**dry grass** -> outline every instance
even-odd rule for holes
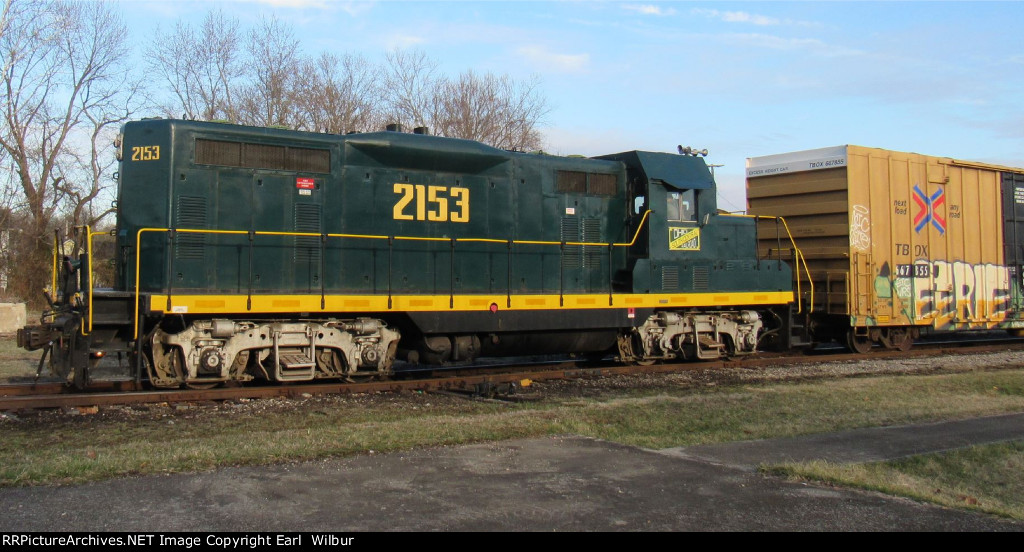
[[[30,352],[17,347],[15,335],[0,335],[0,380],[8,380],[34,377],[42,351]]]
[[[839,485],[873,490],[954,507],[981,511],[1024,521],[1024,449],[1024,441],[976,446],[950,452],[922,455],[886,462],[841,465],[819,462],[773,466],[765,471],[803,480],[823,481]]]

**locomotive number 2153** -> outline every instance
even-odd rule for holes
[[[431,186],[395,183],[393,189],[395,194],[401,194],[393,209],[393,220],[412,220],[423,221],[468,223],[470,218],[469,207],[469,189],[460,187]]]

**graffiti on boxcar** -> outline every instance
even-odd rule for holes
[[[861,205],[854,205],[852,208],[852,218],[850,226],[850,242],[852,248],[867,251],[871,248],[870,229],[871,224],[868,207]]]
[[[1011,296],[1009,272],[1007,267],[988,263],[974,264],[958,261],[954,262],[942,261],[929,262],[920,260],[915,263],[912,278],[897,278],[909,282],[896,285],[903,290],[909,284],[916,292],[916,305],[918,318],[932,318],[936,327],[951,327],[956,323],[966,323],[974,320],[1003,319],[1011,306]]]
[[[913,294],[912,278],[898,277],[893,282],[893,288],[895,295],[905,301],[910,299]]]
[[[1012,308],[1013,301],[1011,271],[1008,267],[988,263],[974,264],[959,261],[955,262],[918,260],[913,265],[897,265],[894,272],[887,263],[883,263],[876,276],[874,284],[876,297],[880,299],[898,298],[904,314],[910,320],[931,320],[935,327],[948,329],[960,324],[1002,320]]]

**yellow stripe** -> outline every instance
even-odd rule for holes
[[[457,295],[453,298],[446,295],[392,295],[392,307],[388,309],[388,297],[384,295],[365,296],[325,295],[323,310],[320,295],[252,295],[252,310],[247,309],[247,295],[171,295],[171,311],[179,313],[202,314],[254,313],[377,312],[398,311],[428,312],[433,311],[487,311],[493,303],[500,310],[541,310],[627,308],[719,307],[787,304],[795,300],[792,292],[738,292],[734,293],[654,294],[614,294],[610,306],[608,294],[544,295],[515,295],[511,297],[511,308],[506,308],[508,297],[504,295]],[[152,295],[148,306],[151,311],[163,312],[167,304],[167,295]]]
[[[624,243],[601,243],[573,242],[565,244],[551,241],[498,240],[491,238],[445,238],[328,233],[323,235],[329,238],[344,238],[409,241],[496,243],[545,245],[569,245],[630,247],[634,245],[650,215],[651,211],[646,210],[630,242]],[[135,283],[133,291],[135,298],[134,308],[135,320],[139,320],[140,301],[141,239],[144,232],[170,232],[169,228],[142,228],[137,231],[135,254]],[[250,231],[234,230],[179,229],[175,232],[184,233],[234,235],[250,235]],[[314,310],[339,310],[334,308],[328,309],[311,309],[305,303],[295,308],[280,310],[281,305],[274,305],[273,308],[245,309],[250,312],[304,312]],[[320,237],[322,234],[294,232],[264,231],[252,231],[251,236],[287,236]],[[53,293],[56,294],[56,245],[55,243],[53,282]],[[243,312],[239,310],[207,310],[189,311],[205,313],[230,312]],[[136,323],[133,333],[133,340],[138,338],[139,328]],[[188,309],[190,305],[176,305],[178,313],[183,308]],[[342,310],[353,311],[354,306],[345,304],[349,307]],[[404,309],[405,310],[433,310],[433,308],[417,309]]]

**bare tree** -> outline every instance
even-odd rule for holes
[[[10,22],[14,11],[14,5],[13,0],[3,0],[2,5],[0,5],[0,37],[5,37],[7,34],[10,26]],[[5,65],[3,69],[5,73],[9,67],[6,63],[10,60],[5,55]]]
[[[24,258],[18,261],[23,296],[36,295],[28,290],[36,289],[47,272],[52,221],[60,209],[66,208],[73,224],[81,223],[90,206],[109,184],[105,166],[94,159],[101,155],[99,136],[130,116],[137,86],[129,81],[127,35],[126,26],[106,3],[75,3],[56,0],[14,0],[10,5],[7,30],[0,39],[5,69],[0,81],[5,93],[0,123],[0,144],[7,156],[7,169],[14,174],[24,203],[19,206],[26,217],[21,239],[30,241]],[[102,209],[89,218],[99,218],[106,209]]]
[[[508,75],[480,74],[468,71],[453,78],[439,74],[438,63],[421,51],[391,50],[379,66],[360,56],[323,53],[316,59],[303,57],[293,27],[275,18],[265,19],[249,30],[243,53],[237,20],[226,18],[222,12],[210,12],[199,31],[179,22],[172,34],[158,34],[148,53],[150,68],[164,79],[176,99],[164,106],[165,115],[212,120],[224,119],[257,126],[280,126],[303,130],[339,133],[379,129],[387,122],[398,122],[410,127],[427,125],[438,135],[478,140],[504,149],[535,150],[541,146],[539,127],[548,109],[536,78],[519,82]]]
[[[215,120],[236,120],[238,115],[235,94],[243,73],[241,38],[238,20],[226,17],[221,10],[209,12],[198,31],[179,21],[173,33],[164,34],[158,30],[146,55],[148,66],[153,73],[161,76],[175,96],[176,101],[166,103],[163,107],[165,115],[172,117],[183,116],[190,119]]]
[[[260,24],[249,32],[248,55],[245,67],[249,82],[242,90],[239,100],[239,121],[248,124],[263,126],[284,126],[295,129],[301,125],[301,117],[297,108],[296,98],[300,93],[299,73],[302,66],[298,41],[291,27],[275,18],[261,20]]]
[[[117,161],[110,148],[121,125],[128,121],[133,112],[132,105],[139,94],[140,87],[139,83],[130,83],[126,88],[124,98],[125,105],[119,109],[115,106],[85,112],[81,127],[82,138],[87,144],[78,144],[75,150],[69,150],[61,168],[65,177],[54,187],[68,199],[66,203],[67,215],[74,226],[85,224],[94,227],[107,216],[114,213],[115,209],[110,201],[115,185],[113,175]]]
[[[481,76],[467,70],[456,79],[443,79],[437,84],[432,123],[436,133],[440,135],[477,140],[500,148],[521,150],[538,149],[541,145],[541,138],[537,128],[547,109],[543,97],[539,94],[537,79],[517,84],[509,75],[497,76],[489,73]]]
[[[437,86],[439,79],[437,75],[437,62],[429,58],[421,51],[405,51],[396,49],[386,53],[385,100],[387,106],[386,115],[391,121],[410,126],[430,124],[435,108],[434,104],[437,97]]]
[[[7,292],[10,285],[10,275],[13,269],[13,262],[11,235],[14,230],[14,202],[16,195],[17,183],[7,157],[6,150],[0,149],[0,301],[7,299]]]
[[[393,121],[416,125],[427,124],[436,135],[477,140],[500,148],[525,150],[540,148],[542,140],[538,128],[548,110],[537,79],[519,82],[507,75],[477,74],[469,70],[454,78],[437,75],[437,63],[421,52],[393,51],[387,54],[386,99],[386,113]]]
[[[352,131],[362,131],[371,130],[381,126],[380,108],[382,91],[380,87],[380,69],[361,56],[345,55],[341,57],[325,52],[315,61],[305,61],[301,74],[302,88],[296,99],[304,120],[302,127],[307,130],[341,134]]]

